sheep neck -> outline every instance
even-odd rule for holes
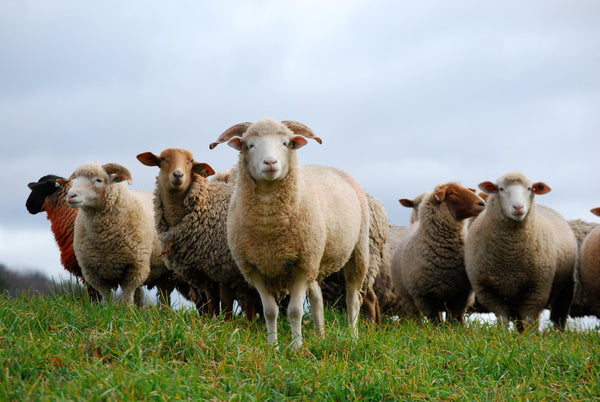
[[[66,204],[66,190],[63,195],[59,190],[52,198],[45,199],[44,208],[47,214],[47,218],[51,221],[51,228],[61,253],[61,263],[66,268],[77,274],[79,269],[70,267],[73,265],[77,265],[72,247],[73,241],[73,234],[74,222],[77,215],[77,211]]]
[[[168,226],[172,227],[180,224],[186,215],[200,203],[208,198],[206,194],[208,191],[208,184],[206,179],[193,173],[190,184],[184,191],[174,191],[166,189],[162,186],[159,186],[161,195],[163,214],[164,219]]]

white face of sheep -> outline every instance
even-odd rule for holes
[[[480,189],[488,194],[497,194],[503,214],[508,218],[517,221],[521,221],[525,219],[530,209],[535,194],[541,195],[550,192],[551,188],[542,182],[534,183],[528,180],[525,182],[506,182],[501,179],[495,184],[491,182],[484,182],[479,185]]]
[[[86,176],[81,176],[75,177],[72,181],[72,186],[69,191],[67,197],[68,204],[73,208],[98,208],[101,203],[102,196],[106,188],[110,185],[121,182],[123,178],[117,175],[105,175],[101,176],[94,176],[90,177]]]
[[[259,136],[252,136],[243,140],[239,137],[233,137],[227,144],[240,151],[246,148],[247,156],[248,170],[251,176],[257,181],[274,181],[282,179],[287,175],[289,168],[289,159],[288,155],[292,150],[296,150],[307,144],[307,139],[299,135],[296,136],[283,133],[281,134],[271,134]]]

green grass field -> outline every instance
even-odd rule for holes
[[[305,346],[296,352],[290,349],[290,331],[285,318],[280,316],[280,350],[266,343],[266,331],[263,322],[248,323],[243,317],[225,321],[221,318],[200,317],[192,309],[164,310],[155,307],[141,310],[130,306],[92,304],[79,294],[59,293],[48,297],[0,298],[0,358],[2,362],[0,400],[235,400],[388,400],[411,399],[454,400],[587,400],[600,398],[600,335],[597,330],[560,333],[553,329],[538,333],[521,334],[493,325],[472,323],[467,326],[445,326],[438,328],[425,323],[388,321],[382,326],[359,325],[359,339],[352,338],[343,314],[326,309],[326,339],[317,338],[308,315],[304,324]]]

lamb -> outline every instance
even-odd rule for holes
[[[465,219],[478,215],[485,207],[484,201],[476,194],[475,190],[465,188],[458,182],[450,182],[436,186],[433,192],[426,194],[420,203],[418,221],[411,226],[395,251],[391,267],[391,271],[395,288],[402,297],[413,301],[414,305],[432,322],[439,324],[443,318],[442,313],[446,311],[448,320],[462,323],[471,291],[471,287],[465,271],[464,258]]]
[[[66,196],[71,184],[64,186],[55,181],[58,179],[64,180],[64,178],[56,175],[45,175],[36,182],[32,182],[27,185],[32,191],[26,201],[26,208],[30,214],[36,214],[45,211],[47,215],[47,219],[51,221],[51,228],[60,251],[60,257],[61,263],[66,270],[73,275],[84,284],[91,300],[98,300],[100,295],[92,288],[86,284],[80,267],[75,256],[73,248],[73,229],[77,211],[69,207],[66,201]]]
[[[386,241],[389,228],[389,222],[388,217],[382,202],[378,199],[367,193],[370,215],[369,242],[369,252],[370,260],[369,265],[361,291],[363,302],[361,309],[365,318],[368,323],[381,324],[379,297],[375,290],[374,286],[376,279],[379,275],[380,267],[382,263],[384,245]],[[344,280],[342,271],[338,271],[325,279],[320,284],[322,291],[324,304],[329,306],[333,305],[344,296]],[[345,308],[345,304],[343,302],[339,304]]]
[[[581,250],[579,266],[579,271],[577,277],[577,286],[580,290],[582,300],[579,302],[583,305],[584,311],[594,315],[600,318],[600,229],[600,225],[597,225],[585,238],[581,246]],[[600,217],[600,208],[595,208],[590,211]]]
[[[221,300],[226,317],[232,316],[234,296],[237,299],[248,319],[252,320],[260,301],[257,292],[248,285],[234,261],[227,244],[227,213],[234,187],[219,180],[210,182],[205,178],[214,174],[214,170],[208,164],[196,162],[191,152],[181,148],[169,148],[156,155],[148,151],[137,155],[137,159],[146,166],[156,166],[161,169],[156,179],[156,188],[154,194],[154,211],[157,230],[167,266],[198,290],[208,294],[210,310],[214,315],[219,312],[218,300]]]
[[[369,209],[367,199],[360,185],[348,174],[334,168],[314,165],[300,166],[296,151],[306,145],[309,138],[322,142],[306,125],[292,121],[278,122],[267,117],[255,123],[240,123],[226,130],[210,148],[225,141],[239,152],[238,172],[227,221],[227,239],[234,258],[245,277],[258,291],[262,301],[269,342],[277,343],[277,323],[278,307],[274,295],[288,289],[290,298],[287,311],[291,326],[294,349],[302,345],[301,325],[304,299],[308,290],[314,325],[319,335],[324,335],[323,300],[318,281],[343,268],[346,285],[346,300],[349,326],[355,335],[360,303],[359,295],[369,264]]]
[[[96,162],[88,162],[79,166],[67,181],[58,180],[63,186],[72,181],[72,186],[68,192],[67,201],[71,207],[79,209],[75,222],[73,244],[74,251],[86,282],[101,294],[103,303],[108,303],[113,288],[121,287],[123,302],[130,303],[135,302],[139,307],[144,305],[144,297],[142,287],[149,277],[153,280],[161,277],[168,272],[160,257],[160,246],[154,223],[152,197],[152,193],[139,191],[130,191],[124,182],[132,183],[132,175],[125,167],[113,163],[102,165]]]
[[[537,317],[548,303],[551,309],[551,319],[559,329],[563,329],[566,321],[573,295],[573,272],[577,257],[577,245],[575,237],[566,220],[553,209],[536,203],[534,196],[549,193],[550,187],[542,182],[533,182],[520,172],[513,172],[503,175],[494,183],[486,181],[479,184],[479,188],[489,195],[487,207],[472,223],[467,234],[465,246],[465,261],[467,273],[479,302],[495,314],[501,324],[515,319],[518,331],[524,331],[527,326],[537,326]]]

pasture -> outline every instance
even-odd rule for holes
[[[352,338],[344,315],[331,309],[325,309],[325,339],[319,339],[312,327],[310,314],[305,315],[303,325],[305,343],[299,351],[292,351],[290,329],[286,319],[280,315],[279,351],[267,343],[264,323],[237,317],[230,321],[198,315],[196,311],[189,308],[165,310],[154,307],[143,309],[115,304],[105,305],[91,303],[80,292],[56,292],[47,297],[27,296],[0,299],[0,358],[2,362],[0,400],[245,400],[390,400],[407,399],[460,400],[512,400],[517,399],[588,400],[600,397],[600,335],[597,328],[559,332],[549,327],[540,332],[520,334],[494,324],[470,320],[466,326],[434,326],[427,323],[387,320],[380,326],[368,326],[359,320],[359,339]]]

